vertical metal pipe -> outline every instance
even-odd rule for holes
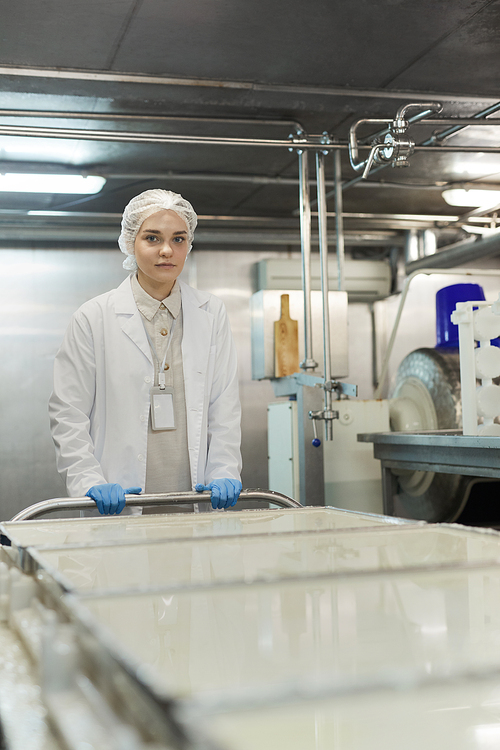
[[[342,179],[341,170],[341,152],[339,148],[334,151],[334,182],[336,225],[336,241],[338,274],[338,291],[345,291],[345,257],[344,240],[343,209]]]
[[[312,321],[311,298],[311,215],[309,187],[308,150],[299,151],[299,197],[302,267],[302,273],[304,300],[304,360],[299,364],[303,370],[315,369],[317,365],[313,358],[312,343]]]
[[[327,214],[325,172],[325,155],[321,152],[316,152],[317,195],[320,263],[323,318],[323,341],[324,363],[324,377],[326,382],[331,380],[330,322],[329,307],[328,249],[327,230]],[[333,438],[333,427],[332,420],[325,418],[325,440],[330,442]],[[332,408],[332,391],[324,390],[325,411],[330,412]]]
[[[372,355],[372,384],[374,392],[378,385],[378,364],[376,320],[374,304],[373,302],[369,304],[369,309],[371,321],[371,333]]]

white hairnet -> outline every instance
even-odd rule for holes
[[[194,233],[197,223],[197,216],[191,204],[179,194],[161,189],[151,189],[143,192],[132,199],[124,209],[121,225],[121,231],[118,241],[119,248],[127,257],[123,263],[123,267],[127,270],[133,271],[137,269],[137,265],[134,253],[135,238],[143,222],[152,215],[162,210],[173,210],[185,222],[188,231],[189,251],[191,250]]]

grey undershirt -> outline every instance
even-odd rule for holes
[[[157,493],[191,491],[192,487],[188,448],[183,366],[181,349],[183,329],[182,305],[180,287],[176,280],[169,296],[160,302],[143,290],[135,274],[131,280],[133,295],[147,331],[155,347],[160,363],[152,350],[153,360],[155,364],[155,384],[158,384],[158,370],[164,357],[170,332],[175,319],[176,323],[165,366],[165,384],[174,388],[174,408],[176,429],[169,431],[153,431],[151,427],[151,415],[149,415],[148,428],[146,479],[145,493]]]

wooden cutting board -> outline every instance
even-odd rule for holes
[[[275,377],[284,377],[300,371],[299,370],[298,321],[290,319],[289,306],[289,295],[284,293],[281,297],[281,318],[274,323],[275,345]]]

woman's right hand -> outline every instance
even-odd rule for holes
[[[93,486],[87,491],[86,495],[95,501],[100,514],[112,515],[121,513],[125,506],[125,494],[141,494],[142,488],[135,487],[124,489],[120,484],[112,483],[99,485]]]

